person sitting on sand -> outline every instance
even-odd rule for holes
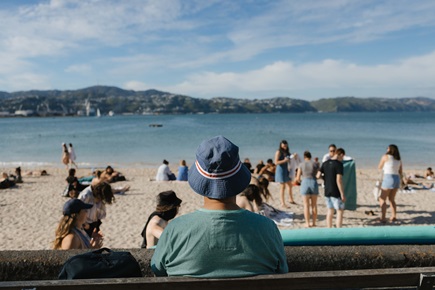
[[[68,191],[74,190],[79,193],[84,190],[87,186],[80,183],[76,176],[75,177],[76,171],[76,169],[70,167],[66,181],[68,185]]]
[[[249,185],[251,174],[239,159],[239,148],[223,136],[217,136],[201,143],[196,152],[196,161],[190,169],[188,180],[190,187],[199,195],[203,196],[204,207],[196,211],[176,218],[168,224],[158,242],[151,261],[151,268],[156,276],[185,276],[207,278],[219,278],[242,277],[264,274],[288,273],[288,266],[281,235],[276,225],[268,218],[242,209],[236,205],[236,195],[241,192]]]
[[[179,165],[177,179],[179,181],[187,181],[188,179],[188,168],[185,160],[181,160],[180,163],[180,167]]]
[[[110,166],[107,166],[105,170],[101,173],[100,177],[99,177],[101,181],[106,181],[104,182],[112,183],[120,181],[125,181],[126,179],[120,172],[116,171],[109,165]]]
[[[268,159],[265,166],[260,170],[259,174],[260,176],[264,176],[270,181],[274,181],[275,179],[276,165],[274,164],[272,159]]]
[[[94,172],[94,176],[91,182],[91,185],[95,186],[100,183],[104,182],[108,183],[106,179],[102,179],[101,176],[103,172],[99,170],[95,171]],[[122,186],[112,187],[112,190],[113,194],[117,194],[124,195],[130,188],[130,186],[126,185]]]
[[[259,175],[260,172],[263,167],[265,166],[263,160],[259,160],[259,162],[255,167],[253,174],[258,175]]]
[[[159,166],[156,176],[156,181],[163,181],[176,180],[175,176],[170,170],[168,164],[169,166],[169,162],[167,160],[163,160],[163,164]]]
[[[14,182],[17,184],[19,183],[23,183],[21,169],[21,167],[17,167],[15,170],[15,175],[10,175],[10,177],[12,177]]]
[[[141,234],[143,238],[141,248],[150,248],[155,246],[168,223],[171,220],[177,215],[182,200],[177,197],[174,191],[166,191],[158,194],[157,197],[157,204],[156,209],[149,217],[143,229]]]
[[[103,238],[102,233],[96,231],[92,233],[92,238],[90,238],[83,228],[83,224],[86,222],[87,212],[94,205],[90,204],[87,204],[78,199],[70,199],[64,204],[63,211],[63,216],[60,221],[55,234],[55,239],[53,243],[53,248],[65,250],[74,249],[88,249],[92,248],[95,249],[100,248],[103,244]]]
[[[101,183],[94,185],[89,186],[79,194],[78,199],[82,200],[83,202],[88,203],[94,206],[88,210],[87,214],[86,223],[84,229],[90,237],[95,228],[98,232],[102,223],[102,219],[106,218],[106,204],[112,204],[115,200],[115,198],[111,186],[105,182],[101,182]]]
[[[9,179],[9,175],[6,172],[2,172],[2,176],[0,180],[0,189],[6,189],[15,186],[15,182],[13,180]]]
[[[429,180],[431,180],[435,178],[435,176],[434,172],[433,172],[431,167],[428,167],[425,172],[424,178],[425,178]]]

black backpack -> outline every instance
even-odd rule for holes
[[[101,248],[101,249],[82,254],[77,255],[70,258],[65,262],[58,278],[62,280],[81,279],[108,278],[119,278],[142,277],[141,270],[139,264],[130,252],[118,251],[113,251],[107,248]],[[103,253],[105,251],[108,253]]]

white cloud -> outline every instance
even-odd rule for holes
[[[427,92],[434,87],[433,81],[435,74],[435,52],[427,55],[406,59],[396,63],[368,66],[360,65],[339,60],[326,60],[314,63],[308,63],[297,65],[290,62],[276,62],[258,69],[242,73],[227,72],[223,73],[206,72],[191,75],[184,81],[175,86],[163,88],[169,91],[204,97],[219,96],[230,96],[239,97],[243,96],[260,97],[266,92],[281,92],[287,96],[293,97],[301,92],[305,91],[307,95],[316,91],[325,93],[314,97],[319,98],[325,96],[334,97],[338,95],[348,95],[363,90],[371,91],[375,94],[386,89],[391,92],[392,96],[403,96],[403,89],[408,93],[413,90],[415,95],[422,91]],[[435,96],[432,91],[431,96]]]
[[[146,90],[150,89],[150,86],[142,82],[138,81],[136,81],[132,80],[125,83],[124,84],[122,87],[125,89],[130,90],[139,91]]]
[[[65,72],[72,73],[88,73],[92,71],[92,67],[88,64],[75,64],[77,65],[72,65],[66,68],[65,71]]]

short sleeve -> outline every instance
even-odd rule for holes
[[[168,236],[168,229],[166,228],[163,232],[158,242],[152,258],[151,261],[151,268],[152,270],[156,276],[161,277],[168,276],[166,269],[165,260],[165,258],[167,254],[166,252],[168,248],[167,246]]]

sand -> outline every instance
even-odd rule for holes
[[[23,176],[23,183],[14,188],[0,190],[0,250],[36,250],[51,249],[55,230],[61,217],[63,204],[68,200],[60,195],[66,185],[65,179],[67,175],[66,169],[54,168],[45,168],[50,175],[37,177]],[[169,182],[162,182],[152,181],[157,169],[122,168],[121,172],[127,177],[127,181],[118,182],[111,185],[116,186],[130,185],[131,189],[124,195],[116,195],[116,203],[107,206],[107,216],[101,227],[105,237],[104,246],[111,248],[139,248],[142,241],[141,232],[148,215],[155,209],[155,197],[159,192],[167,190],[174,190],[183,201],[179,214],[185,214],[200,208],[202,204],[202,197],[194,193],[186,182],[173,181]],[[353,211],[345,210],[343,227],[365,227],[382,226],[378,221],[380,214],[379,206],[375,201],[372,193],[376,178],[380,176],[378,170],[364,169],[357,169],[357,209]],[[398,226],[435,225],[435,192],[430,190],[417,190],[413,193],[398,193],[396,200],[398,205],[398,222],[386,224]],[[303,204],[299,191],[299,187],[294,187],[294,195],[297,205],[292,205],[289,210],[295,213],[293,226],[280,229],[293,229],[304,228],[303,211]],[[319,228],[326,227],[324,198],[321,192],[318,203],[319,214],[318,223]],[[279,209],[279,184],[271,183],[269,188],[274,199],[268,202]],[[90,174],[90,169],[78,169],[77,176],[86,176]],[[13,168],[0,168],[0,171],[13,172]],[[428,184],[432,182],[421,179],[416,180]],[[374,215],[366,215],[367,211],[373,211]],[[171,168],[175,173],[177,168]]]

